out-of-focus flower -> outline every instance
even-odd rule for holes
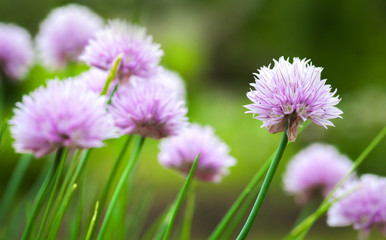
[[[34,52],[33,50],[31,37],[29,33],[24,29],[18,26],[12,24],[8,24],[0,23],[0,69],[8,78],[13,79],[19,79],[23,78],[33,61]]]
[[[375,175],[367,174],[362,176],[359,180],[348,181],[344,186],[337,190],[336,197],[341,197],[342,199],[332,205],[328,212],[328,217],[327,222],[329,226],[336,227],[353,225],[354,229],[369,232],[372,227],[378,228],[380,230],[386,235],[386,178],[377,176]]]
[[[234,166],[236,162],[233,157],[229,155],[229,147],[215,135],[213,129],[208,126],[203,127],[197,124],[192,124],[183,131],[181,131],[179,135],[168,138],[161,141],[160,146],[159,161],[163,166],[176,169],[184,175],[188,173],[198,153],[201,153],[196,167],[195,174],[199,180],[214,182],[219,182],[223,176],[229,173],[228,167]]]
[[[80,59],[90,65],[104,70],[108,70],[118,54],[122,53],[123,55],[118,71],[118,75],[120,79],[126,79],[131,76],[136,76],[146,78],[153,76],[157,72],[159,63],[163,53],[159,44],[153,43],[152,37],[146,34],[146,29],[142,27],[119,20],[112,20],[104,30],[99,31],[86,47],[84,52],[81,56]]]
[[[46,88],[40,87],[29,95],[23,97],[22,102],[17,103],[14,111],[15,115],[10,121],[12,137],[15,139],[14,146],[17,152],[26,153],[32,153],[37,157],[41,157],[55,150],[59,147],[80,148],[84,149],[104,146],[102,140],[117,137],[117,130],[110,115],[105,111],[106,98],[94,93],[87,88],[86,85],[71,79],[63,81],[55,80],[48,81]]]
[[[115,125],[121,129],[124,134],[138,134],[147,137],[158,139],[178,134],[183,128],[187,126],[187,122],[185,102],[178,100],[170,91],[163,86],[154,82],[151,81],[147,82],[135,82],[128,84],[120,85],[117,91],[114,95],[109,110],[114,119]]]
[[[335,107],[340,101],[339,97],[334,97],[336,90],[331,93],[331,86],[326,84],[326,80],[321,80],[321,74],[322,68],[313,66],[309,60],[304,59],[294,58],[292,63],[282,57],[278,61],[274,60],[275,65],[272,69],[269,67],[262,67],[255,75],[255,83],[250,83],[255,89],[247,93],[247,97],[254,103],[244,106],[250,110],[246,113],[254,113],[256,119],[263,121],[262,127],[264,127],[271,133],[275,133],[283,131],[287,123],[289,124],[287,132],[289,141],[294,142],[297,136],[300,124],[304,121],[308,119],[317,124],[325,127],[334,125],[329,119],[340,117],[342,111]]]
[[[107,78],[108,76],[108,72],[95,68],[91,68],[91,69],[73,78],[84,83],[85,83],[90,90],[100,95],[106,83]],[[115,81],[113,80],[110,84],[109,88],[108,89],[107,95],[108,97],[111,93],[115,85]]]
[[[103,25],[103,20],[96,14],[86,7],[75,4],[72,4],[54,9],[41,24],[39,32],[36,38],[36,43],[42,60],[45,65],[54,69],[59,69],[64,67],[70,62],[77,61],[80,54],[82,53],[90,38],[93,37],[98,30],[102,29]]]
[[[178,73],[175,72],[165,68],[160,67],[158,72],[154,75],[152,76],[147,79],[139,77],[132,76],[130,79],[131,82],[146,81],[153,81],[163,86],[167,89],[169,89],[172,93],[176,95],[177,99],[184,100],[185,102],[186,96],[185,83]]]
[[[322,195],[324,198],[335,186],[350,170],[353,164],[347,157],[339,153],[336,148],[330,145],[315,143],[295,155],[289,163],[283,179],[284,185],[284,189],[289,193],[296,196],[299,203],[304,204],[313,197]]]

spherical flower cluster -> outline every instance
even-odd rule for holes
[[[344,186],[337,190],[336,194],[337,198],[343,198],[337,202],[329,209],[327,222],[329,226],[335,227],[340,226],[346,226],[353,225],[354,229],[369,232],[372,227],[379,228],[386,236],[386,178],[377,176],[375,175],[367,174],[362,176],[359,180],[349,181]]]
[[[69,62],[78,61],[78,57],[82,53],[90,38],[92,38],[98,30],[102,29],[103,25],[103,20],[96,14],[86,7],[74,4],[71,4],[66,6],[54,9],[42,23],[41,23],[39,32],[36,38],[37,47],[41,55],[40,57],[45,65],[54,69],[59,69],[65,67]]]
[[[77,76],[75,79],[85,83],[90,90],[100,95],[106,83],[107,78],[108,76],[108,72],[95,68],[91,68],[91,69]],[[111,93],[115,85],[115,81],[113,80],[110,84],[110,85],[107,92],[108,97]]]
[[[160,146],[159,161],[163,166],[176,169],[183,174],[186,175],[189,171],[199,152],[200,154],[195,171],[195,176],[202,181],[219,182],[223,176],[229,173],[228,167],[234,166],[236,162],[233,157],[229,155],[229,147],[215,135],[213,129],[208,126],[203,127],[197,124],[192,124],[178,135],[162,140]]]
[[[87,89],[86,85],[70,79],[65,81],[53,80],[49,81],[46,88],[40,87],[29,95],[23,97],[22,102],[17,103],[14,112],[15,116],[9,121],[12,135],[15,140],[14,145],[17,152],[24,153],[32,153],[37,157],[41,157],[55,150],[59,147],[80,148],[84,149],[104,146],[102,140],[117,137],[117,132],[112,119],[105,110],[106,98],[100,96]]]
[[[321,80],[321,74],[322,68],[313,66],[309,60],[304,59],[294,58],[292,63],[282,57],[278,61],[274,60],[275,64],[273,68],[267,67],[262,67],[255,75],[255,83],[250,83],[255,89],[247,93],[247,97],[254,103],[244,106],[250,110],[246,113],[254,113],[256,119],[263,121],[262,127],[264,127],[271,133],[275,133],[283,131],[288,121],[288,128],[287,133],[289,141],[294,142],[298,133],[299,125],[304,121],[308,119],[317,124],[326,127],[329,125],[334,126],[329,119],[340,117],[342,111],[335,107],[340,101],[339,97],[334,97],[336,90],[331,93],[331,86],[326,84],[326,80]]]
[[[353,164],[347,157],[339,153],[336,148],[330,145],[317,143],[310,146],[296,154],[289,163],[283,178],[284,188],[287,192],[297,197],[297,201],[302,204],[306,203],[310,198],[321,196],[325,197],[335,186],[350,170]]]
[[[29,33],[24,29],[18,26],[11,24],[6,24],[0,23],[0,71],[4,73],[8,78],[13,79],[19,79],[23,78],[33,61],[34,52],[33,50],[31,37]]]
[[[99,31],[86,47],[84,52],[81,56],[80,59],[90,65],[101,69],[108,70],[118,54],[122,53],[123,57],[118,70],[118,74],[120,78],[126,78],[133,75],[146,78],[150,77],[156,73],[158,69],[158,65],[163,54],[159,44],[153,43],[152,37],[146,34],[146,29],[143,27],[132,25],[120,20],[114,20],[109,22],[108,26],[103,30]]]
[[[176,135],[182,129],[187,126],[187,118],[186,116],[187,110],[184,102],[176,99],[175,95],[161,85],[151,81],[147,82],[135,82],[124,85],[120,85],[117,91],[114,95],[109,110],[115,120],[115,125],[121,129],[124,134],[137,134],[148,137],[159,139],[172,135]]]

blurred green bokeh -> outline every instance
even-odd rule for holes
[[[231,169],[231,174],[218,184],[199,183],[197,191],[197,207],[194,220],[193,239],[205,239],[262,163],[275,149],[280,139],[280,135],[272,135],[259,127],[261,123],[244,113],[243,104],[249,104],[245,94],[249,89],[249,83],[254,81],[252,73],[262,66],[272,64],[272,59],[282,56],[308,58],[317,66],[325,67],[322,75],[338,92],[342,100],[338,107],[344,111],[343,119],[332,120],[337,127],[327,129],[313,124],[304,131],[298,139],[286,152],[260,214],[254,226],[251,239],[280,239],[290,230],[301,208],[282,190],[281,175],[285,168],[285,163],[299,150],[314,142],[323,142],[336,145],[340,150],[354,160],[386,123],[386,0],[333,1],[300,0],[290,1],[283,0],[199,1],[180,1],[86,0],[75,2],[87,6],[105,18],[123,18],[146,26],[156,42],[160,42],[165,53],[162,61],[163,65],[181,74],[186,82],[188,97],[189,117],[191,121],[213,126],[220,137],[230,146],[239,164]],[[142,154],[137,180],[138,186],[153,190],[156,200],[150,216],[149,223],[171,202],[184,180],[176,173],[162,168],[157,161],[158,142],[149,140]],[[40,23],[53,8],[67,4],[72,1],[34,0],[0,0],[0,21],[15,23],[28,29],[32,35],[36,34]],[[68,72],[57,73],[48,71],[37,64],[24,81],[16,84],[7,83],[5,92],[6,116],[11,117],[14,103],[21,100],[22,95],[31,91],[53,76],[69,76]],[[107,147],[94,151],[88,171],[89,183],[92,189],[99,188],[122,144],[122,140],[110,140]],[[0,187],[2,191],[19,157],[12,149],[10,136],[8,132],[4,138],[5,143],[0,150]],[[305,239],[354,239],[356,233],[349,228],[327,228],[323,217]],[[386,175],[386,142],[384,139],[360,168],[359,172]],[[35,160],[31,166],[20,193],[28,190],[46,160]],[[70,75],[83,71],[86,66],[73,66]],[[377,232],[371,237],[382,238]]]

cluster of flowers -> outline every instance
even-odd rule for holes
[[[101,147],[104,140],[127,134],[135,134],[156,139],[161,139],[159,159],[164,166],[179,170],[182,174],[186,174],[198,154],[201,153],[196,172],[197,178],[205,181],[218,182],[228,172],[228,168],[236,163],[234,158],[229,155],[230,149],[215,134],[211,127],[188,122],[185,100],[185,86],[179,75],[160,66],[160,61],[163,54],[159,44],[153,42],[152,36],[148,35],[145,28],[119,20],[110,20],[105,26],[102,19],[85,7],[74,5],[69,5],[54,10],[41,25],[36,39],[38,52],[46,65],[57,70],[72,61],[84,61],[90,66],[90,70],[72,78],[61,80],[57,79],[49,80],[46,87],[41,87],[23,98],[22,102],[17,103],[14,112],[14,117],[9,121],[16,151],[22,153],[31,153],[40,158],[62,147],[73,149],[83,149]],[[107,92],[112,98],[108,105],[108,97],[100,95],[107,79],[108,72],[119,53],[122,58],[115,77]],[[6,67],[13,71],[12,61],[4,58],[4,62],[10,63]],[[23,34],[29,40],[25,31],[18,30]],[[11,44],[13,39],[7,38]],[[0,37],[7,34],[0,33]]]
[[[353,163],[345,156],[341,154],[331,145],[315,143],[295,155],[287,167],[287,170],[283,178],[284,188],[289,194],[296,196],[296,200],[301,204],[305,204],[313,198],[317,198],[321,199],[327,196],[334,187],[348,174],[353,167]],[[386,178],[370,174],[365,174],[360,177],[353,173],[343,185],[336,190],[333,197],[333,204],[328,213],[327,224],[332,227],[353,225],[354,229],[359,230],[367,234],[373,227],[378,229],[386,235]]]
[[[160,66],[163,52],[144,28],[121,20],[112,20],[105,24],[101,18],[87,8],[76,5],[70,5],[54,10],[41,25],[36,41],[39,57],[47,67],[59,69],[74,61],[83,61],[89,65],[90,69],[78,76],[64,80],[54,79],[48,81],[46,87],[41,87],[23,98],[22,102],[17,103],[10,124],[16,152],[31,153],[40,158],[60,148],[81,149],[102,147],[104,140],[130,134],[135,134],[161,140],[159,158],[160,164],[177,170],[184,175],[188,173],[198,153],[200,154],[195,174],[197,178],[204,181],[217,182],[229,172],[229,168],[235,164],[235,159],[229,155],[229,147],[217,137],[211,127],[188,122],[185,100],[185,87],[181,78],[175,73]],[[286,131],[290,143],[295,141],[302,123],[308,120],[325,127],[333,125],[331,119],[338,118],[343,113],[336,106],[341,100],[321,76],[322,68],[313,66],[309,60],[294,58],[292,63],[282,57],[271,67],[263,67],[255,75],[255,82],[247,96],[253,103],[245,106],[262,124],[270,133]],[[284,177],[284,185],[287,192],[296,196],[297,201],[304,204],[317,194],[325,197],[352,168],[352,162],[330,145],[315,144],[297,154],[289,164]],[[359,178],[353,174],[348,181],[336,191],[336,200],[328,214],[328,225],[333,226],[343,226],[352,224],[354,228],[368,232],[374,225],[386,234],[386,178],[366,174]],[[11,24],[0,24],[0,71],[12,79],[22,79],[33,60],[31,36],[24,30]],[[115,78],[107,92],[111,99],[111,104],[101,93],[105,86],[109,71],[118,55],[122,56]]]

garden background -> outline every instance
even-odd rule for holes
[[[179,73],[186,82],[189,117],[191,121],[214,126],[218,135],[232,148],[231,153],[237,160],[237,164],[220,184],[197,183],[196,208],[191,239],[205,239],[254,174],[275,149],[282,134],[272,135],[260,127],[260,121],[254,120],[250,114],[244,114],[243,105],[250,103],[245,95],[249,88],[249,83],[254,81],[252,73],[262,66],[272,64],[272,59],[277,59],[281,56],[306,58],[311,59],[314,65],[323,67],[322,78],[326,78],[342,99],[338,107],[344,112],[343,119],[332,120],[336,127],[331,127],[327,130],[312,123],[287,150],[274,181],[251,233],[250,239],[280,239],[290,230],[301,208],[282,189],[282,173],[285,169],[285,163],[299,150],[314,142],[322,142],[336,145],[341,152],[355,159],[386,123],[386,2],[382,0],[356,0],[352,1],[316,0],[244,0],[238,1],[224,0],[143,1],[121,0],[90,0],[76,2],[89,7],[105,19],[120,18],[136,22],[146,27],[156,42],[160,43],[165,53],[161,64]],[[153,203],[147,224],[151,223],[174,198],[184,181],[176,172],[165,169],[157,162],[158,142],[150,139],[145,146],[136,179],[136,192],[152,191]],[[35,36],[39,28],[39,24],[53,8],[75,2],[46,0],[0,0],[0,21],[18,24]],[[13,84],[5,83],[6,116],[11,117],[14,103],[21,100],[22,95],[33,90],[53,76],[71,76],[85,70],[87,66],[71,66],[66,71],[58,72],[49,71],[37,63],[24,81]],[[110,140],[107,147],[93,151],[87,174],[91,190],[99,189],[122,144],[122,140]],[[11,146],[12,141],[7,131],[0,153],[0,194],[3,190],[19,158]],[[310,232],[306,239],[355,239],[356,233],[350,228],[328,228],[323,217]],[[359,173],[374,173],[386,177],[386,143],[384,139],[360,167]],[[28,191],[49,158],[33,161],[19,193]],[[374,232],[372,237],[381,239],[381,234]]]

